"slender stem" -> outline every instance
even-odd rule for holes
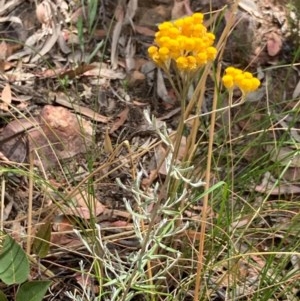
[[[195,287],[194,296],[194,301],[199,301],[199,294],[201,286],[201,281],[202,277],[201,274],[203,269],[204,261],[204,250],[205,234],[207,219],[208,203],[209,197],[209,193],[205,193],[203,200],[203,204],[201,216],[201,221],[200,238],[198,256],[197,271]],[[215,91],[214,95],[212,111],[209,133],[208,153],[205,177],[205,186],[204,188],[205,192],[209,191],[210,186],[211,168],[212,155],[214,138],[215,124],[218,95]],[[219,77],[221,66],[219,63],[217,73],[217,79]]]
[[[171,162],[171,166],[175,166],[178,158],[180,146],[181,146],[183,131],[184,131],[185,117],[186,101],[190,82],[190,78],[186,77],[183,81],[183,88],[180,92],[181,113],[179,123],[177,128],[175,141],[174,144],[174,150],[172,156]],[[170,169],[168,173],[168,175],[166,179],[166,183],[170,183],[168,191],[168,195],[172,197],[173,195],[177,190],[177,185],[178,187],[179,180],[177,179],[172,180],[170,177],[170,174],[172,170]]]

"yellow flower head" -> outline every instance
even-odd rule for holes
[[[228,89],[232,89],[234,87],[234,83],[233,76],[231,75],[224,75],[222,78],[223,85]]]
[[[197,23],[195,24],[199,23],[199,24],[203,22],[203,14],[201,13],[194,13],[192,16],[194,23]]]
[[[175,61],[178,70],[187,72],[197,70],[209,61],[213,61],[217,54],[216,48],[212,46],[214,42],[215,38],[214,34],[207,32],[207,28],[203,25],[203,14],[199,13],[196,13],[191,16],[184,17],[173,22],[168,21],[161,23],[158,27],[158,31],[155,35],[155,42],[156,46],[150,46],[148,50],[148,54],[153,61],[160,66],[168,69],[171,60]]]
[[[254,91],[257,90],[260,85],[261,84],[259,79],[255,77],[254,77],[252,73],[246,71],[244,72],[241,70],[237,68],[233,67],[229,67],[225,69],[225,73],[222,78],[222,82],[224,86],[228,89],[232,89],[236,87],[240,89],[242,91],[243,95],[247,95],[246,94]]]
[[[207,55],[207,59],[211,61],[214,60],[217,54],[217,52],[216,48],[215,48],[211,46],[209,47],[208,47],[206,51]]]
[[[177,58],[176,61],[176,62],[178,69],[183,70],[187,69],[189,64],[188,61],[187,57],[181,56]]]

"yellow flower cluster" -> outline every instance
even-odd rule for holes
[[[237,87],[241,90],[244,95],[250,92],[257,90],[260,85],[261,84],[259,79],[255,77],[249,72],[244,72],[241,70],[237,68],[233,67],[229,67],[225,69],[225,74],[222,78],[223,85],[228,89],[233,89]]]
[[[191,71],[196,70],[208,62],[215,59],[217,52],[216,48],[212,46],[214,42],[215,38],[214,34],[207,32],[207,28],[203,24],[203,14],[199,13],[196,13],[191,16],[184,17],[173,22],[163,22],[158,27],[158,31],[155,35],[155,44],[158,46],[150,46],[148,49],[148,53],[151,59],[158,65],[162,67],[169,68],[171,61],[175,61],[177,68],[182,71]]]

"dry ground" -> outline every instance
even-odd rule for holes
[[[48,300],[67,300],[61,294],[62,290],[73,290],[79,286],[79,276],[73,269],[78,269],[78,259],[90,260],[84,255],[84,247],[77,237],[63,233],[79,226],[87,227],[90,216],[82,197],[91,191],[79,192],[80,184],[88,179],[93,181],[94,194],[97,200],[96,219],[100,226],[106,228],[105,235],[119,234],[119,238],[112,242],[110,247],[117,249],[121,257],[139,248],[139,244],[126,228],[130,223],[130,215],[124,208],[123,198],[131,199],[131,193],[116,185],[116,177],[130,187],[137,167],[143,171],[143,188],[147,188],[152,181],[161,181],[165,175],[161,169],[157,178],[151,178],[163,153],[163,149],[151,146],[159,138],[152,125],[145,119],[143,112],[146,108],[161,122],[165,121],[169,130],[176,130],[180,106],[170,85],[157,71],[147,57],[147,47],[152,43],[157,24],[163,21],[180,17],[193,11],[214,12],[210,18],[206,15],[207,24],[213,26],[217,24],[211,20],[221,20],[215,28],[218,37],[230,16],[223,7],[232,5],[224,0],[202,1],[193,0],[189,1],[168,0],[144,1],[100,0],[94,16],[88,14],[88,6],[82,7],[81,1],[44,0],[37,8],[34,1],[9,0],[0,11],[0,60],[0,91],[2,99],[0,103],[0,135],[1,167],[19,167],[27,169],[32,153],[36,171],[52,185],[39,184],[34,189],[33,223],[53,222],[50,254],[40,262],[54,274],[55,284],[52,288],[53,296]],[[233,111],[232,119],[236,121],[231,133],[233,138],[245,133],[259,130],[256,126],[264,117],[267,104],[276,104],[277,112],[287,111],[297,104],[300,94],[298,65],[288,69],[275,67],[293,64],[300,39],[294,30],[299,21],[285,1],[265,0],[261,1],[247,0],[240,1],[236,27],[229,38],[225,53],[219,60],[224,66],[232,65],[258,72],[265,87],[249,101],[251,105]],[[13,173],[6,175],[4,227],[20,244],[27,228],[28,177]],[[299,192],[299,168],[296,164],[289,172],[286,186],[280,187],[290,198],[296,199]],[[248,149],[235,172],[239,175],[248,162],[255,160],[267,150],[263,148]],[[59,211],[54,203],[59,202],[66,196],[76,198],[76,213],[62,204]],[[259,180],[249,184],[248,190],[255,190],[263,195],[269,190]],[[211,103],[211,83],[206,92],[206,102],[203,110],[207,110]],[[201,174],[204,158],[199,150],[198,169]],[[3,291],[13,295],[13,289],[0,285]],[[40,272],[33,267],[32,278],[38,278]],[[128,155],[132,156],[134,164],[127,164]],[[73,250],[82,251],[82,255],[74,255]],[[275,199],[281,192],[272,192]],[[222,127],[220,119],[216,127]],[[284,127],[285,121],[277,121]],[[242,143],[248,144],[247,137]]]

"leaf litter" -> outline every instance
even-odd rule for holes
[[[208,1],[155,1],[155,6],[145,1],[119,1],[113,5],[101,3],[98,10],[103,12],[94,31],[88,32],[90,42],[83,45],[78,21],[83,17],[83,27],[88,21],[87,8],[76,2],[43,0],[36,8],[30,1],[11,0],[4,3],[0,10],[0,26],[4,33],[3,40],[0,45],[1,123],[0,143],[1,165],[8,166],[14,162],[27,168],[29,153],[34,153],[34,162],[50,183],[56,182],[60,196],[52,190],[49,202],[45,202],[45,197],[36,187],[35,210],[43,209],[34,218],[37,223],[52,222],[50,243],[72,250],[83,248],[82,242],[73,234],[79,223],[90,220],[92,212],[107,235],[107,240],[118,234],[116,239],[111,239],[111,243],[121,252],[119,245],[125,246],[123,251],[140,247],[132,237],[133,219],[124,206],[123,198],[132,199],[132,195],[114,184],[117,177],[128,183],[132,183],[137,165],[145,172],[142,184],[147,191],[157,181],[166,176],[165,158],[168,153],[163,143],[157,143],[157,137],[142,116],[145,107],[164,122],[170,134],[173,130],[179,113],[173,91],[161,71],[150,65],[145,57],[147,48],[152,42],[157,24],[165,20],[178,18],[208,6]],[[272,0],[259,1],[248,0],[238,3],[241,9],[234,36],[245,36],[246,46],[231,39],[225,57],[233,61],[241,58],[254,66],[277,63],[286,54],[285,43],[288,33],[283,18],[286,13],[279,4],[271,10]],[[285,184],[268,174],[260,181],[248,187],[253,191],[274,196],[299,194],[298,181],[298,165],[289,167]],[[9,227],[11,221],[15,220],[11,230],[16,229],[16,233],[26,232],[24,226],[15,218],[26,213],[24,201],[28,196],[25,177],[13,178],[25,187],[17,193],[13,187],[8,187],[12,199],[6,199],[3,222]],[[88,188],[76,190],[78,183],[89,171],[86,155],[94,156],[94,168],[104,164],[94,176],[102,179],[95,184],[96,195],[91,195]],[[257,277],[258,272],[242,259],[235,266],[244,279]],[[277,152],[264,147],[271,155],[270,160],[278,160],[287,165],[292,148],[283,148]],[[299,72],[290,90],[296,106],[299,87]],[[220,275],[213,281],[229,286],[230,278],[224,278],[224,267],[215,273]],[[58,258],[52,248],[46,258],[57,261],[62,266],[66,265],[66,258]],[[185,213],[197,221],[199,208],[191,208]],[[97,43],[103,40],[109,44],[92,55]],[[186,142],[183,137],[178,160],[185,156]],[[221,9],[227,1],[211,1],[214,9]],[[253,255],[252,260],[262,268],[266,262]],[[231,224],[234,227],[244,227],[250,219]],[[64,203],[64,196],[68,196],[71,191],[75,191],[69,203]],[[50,214],[53,203],[60,203],[61,210],[55,210]],[[58,273],[62,272],[62,268],[50,264],[49,268]],[[127,145],[114,152],[115,146],[125,141]],[[141,147],[144,151],[133,157],[133,153]],[[77,274],[77,282],[87,281],[93,283],[90,279],[79,279]],[[188,237],[197,237],[197,233],[189,232]],[[25,16],[20,13],[25,9],[29,12]],[[118,91],[118,95],[129,95],[117,97],[112,91]],[[105,94],[106,101],[101,100],[101,93]],[[119,162],[110,161],[118,156]],[[6,28],[8,22],[12,31]],[[240,125],[246,122],[240,119]],[[293,156],[294,163],[298,156]],[[108,29],[112,23],[112,31]],[[13,43],[4,40],[11,39]]]

